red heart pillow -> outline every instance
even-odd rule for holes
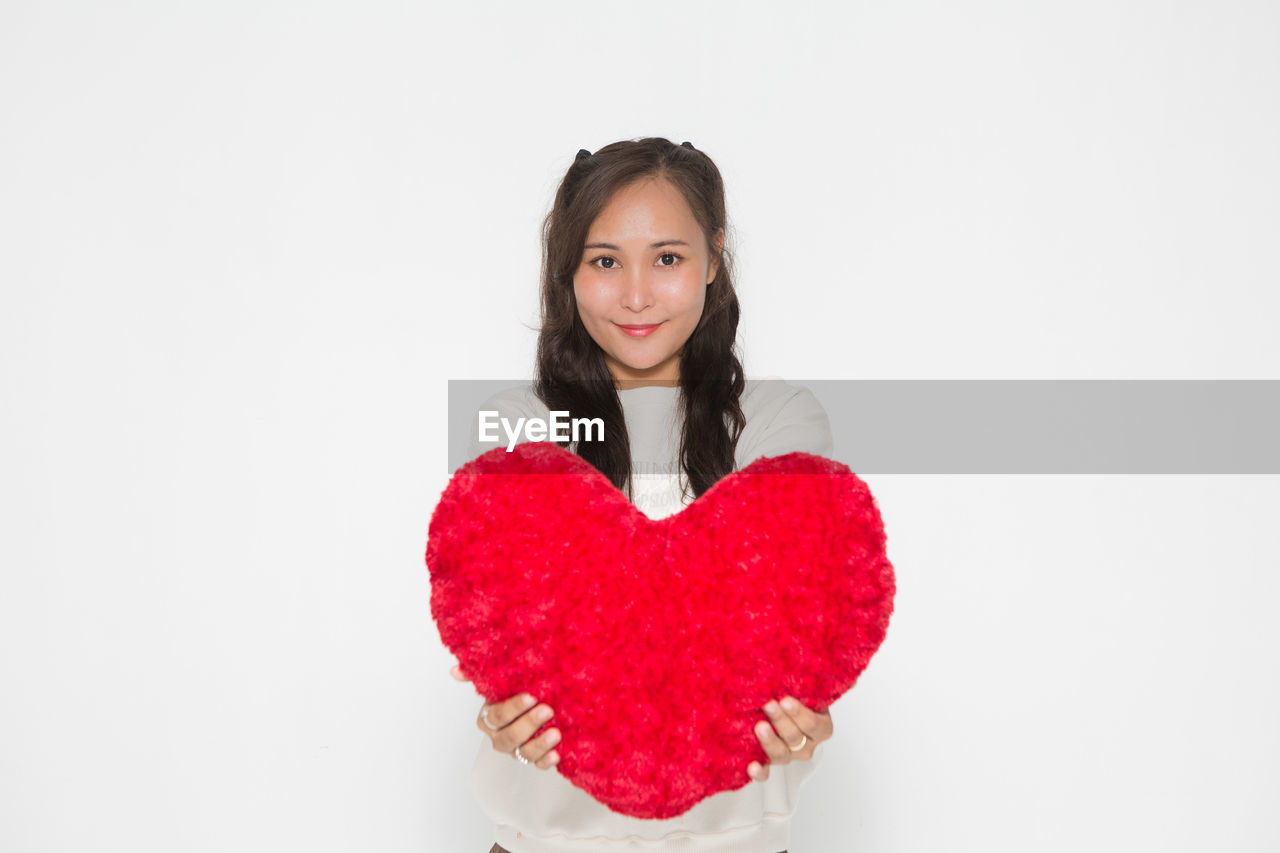
[[[752,730],[768,700],[788,694],[821,712],[853,685],[884,638],[896,588],[879,511],[865,483],[841,463],[807,453],[761,458],[723,478],[678,514],[649,519],[588,461],[547,441],[490,450],[455,472],[431,518],[426,559],[431,578],[431,610],[443,639],[484,699],[497,703],[525,690],[555,709],[551,724],[561,729],[559,773],[617,813],[643,818],[673,818],[712,794],[745,786],[749,761],[769,761]]]

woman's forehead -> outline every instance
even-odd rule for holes
[[[587,245],[608,243],[607,248],[618,248],[618,243],[625,242],[654,249],[660,244],[677,244],[690,245],[690,240],[700,235],[700,226],[680,191],[668,182],[656,179],[623,187],[610,199],[588,229]]]

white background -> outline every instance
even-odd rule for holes
[[[0,844],[6,851],[487,851],[491,828],[464,784],[479,741],[473,688],[454,682],[428,608],[425,527],[445,481],[446,380],[529,376],[535,338],[539,222],[576,150],[649,134],[690,141],[716,159],[728,184],[747,371],[791,378],[1279,378],[1280,7],[1268,2],[483,3],[224,3],[4,3],[0,8],[0,345],[1,353]],[[1277,850],[1280,735],[1277,477],[1011,478],[873,477],[901,586],[888,640],[856,688],[832,708],[837,734],[799,804],[791,851]]]

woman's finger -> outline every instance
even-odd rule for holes
[[[551,708],[544,704],[539,704],[523,713],[512,722],[502,728],[493,738],[494,749],[514,755],[514,749],[528,741],[541,726],[551,719],[553,712]]]
[[[809,757],[799,755],[814,739],[801,729],[792,717],[785,713],[777,701],[771,700],[762,708],[769,718],[776,733],[794,757]]]
[[[755,732],[762,747],[768,756],[770,765],[789,763],[792,757],[791,751],[774,730],[772,725],[767,720],[760,720],[755,727]]]
[[[476,724],[484,731],[492,734],[508,725],[536,704],[536,700],[529,694],[522,693],[511,697],[503,702],[485,705],[481,710]]]
[[[457,680],[461,682],[467,682],[471,680],[463,671],[459,665],[455,665],[450,671],[452,676]]]
[[[548,769],[558,763],[558,756],[553,748],[560,742],[560,733],[558,729],[552,727],[536,737],[532,738],[519,746],[520,754],[527,760],[536,764],[539,769]]]
[[[552,749],[543,758],[536,762],[535,766],[543,770],[547,770],[555,766],[559,763],[559,755],[557,751]]]
[[[769,765],[761,765],[759,762],[753,761],[748,766],[748,774],[751,779],[758,781],[765,781],[769,776]]]
[[[813,741],[818,742],[829,739],[833,734],[833,726],[829,712],[818,713],[805,706],[792,696],[786,696],[780,701],[781,708],[797,727]]]

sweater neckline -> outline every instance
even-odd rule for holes
[[[617,390],[620,402],[625,405],[641,404],[670,405],[677,401],[681,390],[679,386],[664,386],[654,385]]]
[[[618,394],[638,394],[646,392],[663,392],[670,393],[680,391],[680,386],[654,385],[648,385],[624,389],[617,389]]]

